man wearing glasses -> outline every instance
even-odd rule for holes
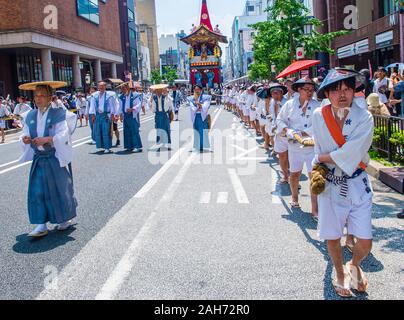
[[[299,198],[299,182],[305,163],[309,175],[311,178],[312,166],[312,161],[314,158],[314,147],[311,146],[305,147],[296,140],[296,134],[303,139],[311,139],[312,135],[312,117],[315,110],[320,107],[319,102],[313,98],[316,88],[316,86],[312,79],[307,77],[297,81],[292,85],[292,89],[299,94],[285,104],[281,110],[278,117],[278,131],[289,139],[288,148],[290,171],[290,184],[292,196],[291,208],[300,209]],[[317,221],[318,214],[317,197],[311,194],[312,210],[312,216]]]

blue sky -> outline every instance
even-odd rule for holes
[[[174,34],[182,30],[189,34],[192,24],[199,25],[200,13],[200,9],[202,0],[156,0],[157,19],[158,31],[159,36],[162,34]],[[235,16],[242,14],[246,0],[208,0],[208,6],[213,27],[214,26],[219,23],[219,27],[224,34],[229,38],[231,37],[231,27]]]

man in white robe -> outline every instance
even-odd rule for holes
[[[329,98],[330,104],[315,111],[313,118],[313,134],[315,141],[315,164],[321,163],[325,165],[328,171],[325,180],[325,190],[318,196],[319,204],[319,238],[326,241],[329,254],[336,270],[336,279],[332,282],[337,294],[343,297],[352,297],[351,289],[355,289],[360,292],[365,292],[368,287],[368,281],[360,267],[361,262],[368,256],[372,247],[372,226],[371,219],[373,190],[367,174],[365,170],[369,160],[368,152],[372,142],[374,130],[373,118],[367,109],[367,104],[364,98],[355,98],[355,91],[359,91],[366,79],[360,74],[351,70],[338,69],[330,71],[317,94],[321,98]],[[353,248],[353,258],[344,267],[341,243],[345,226],[348,230],[348,234],[355,236],[357,241]]]
[[[305,164],[309,175],[311,178],[312,165],[312,161],[314,157],[314,147],[304,147],[295,139],[295,134],[304,139],[310,139],[312,136],[312,116],[314,112],[319,106],[319,102],[312,98],[316,88],[314,82],[309,78],[304,78],[295,82],[292,87],[294,91],[300,93],[296,97],[288,101],[282,108],[279,114],[277,123],[278,127],[278,133],[284,136],[286,135],[289,140],[288,147],[288,154],[290,173],[290,184],[292,196],[291,208],[300,209],[299,198],[299,182]],[[318,215],[317,198],[313,193],[311,196],[312,210],[312,217],[316,220]]]

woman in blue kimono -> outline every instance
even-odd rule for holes
[[[121,87],[122,93],[119,98],[120,106],[120,113],[123,121],[124,145],[125,150],[129,152],[133,152],[137,153],[142,152],[142,148],[143,148],[139,131],[140,126],[139,115],[140,110],[142,106],[142,98],[140,94],[131,91],[129,87],[129,83],[124,83]]]
[[[194,135],[194,149],[202,152],[206,149],[210,149],[209,135],[208,118],[209,110],[211,102],[211,96],[203,94],[202,87],[197,85],[194,90],[194,96],[189,97],[188,101],[190,105],[191,115],[191,119],[193,123]]]
[[[65,82],[37,82],[19,86],[20,90],[34,90],[35,103],[39,108],[30,111],[26,117],[22,135],[20,140],[23,150],[23,154],[20,159],[22,163],[32,161],[29,179],[28,196],[28,210],[30,223],[38,226],[28,236],[36,238],[46,236],[48,232],[47,223],[58,224],[57,230],[62,231],[68,229],[71,225],[71,220],[76,217],[77,202],[74,193],[71,167],[72,155],[72,147],[71,136],[74,131],[77,119],[75,115],[61,108],[53,108],[51,102],[53,89],[67,86]]]

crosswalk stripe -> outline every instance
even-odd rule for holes
[[[202,192],[201,195],[199,203],[202,204],[209,204],[211,199],[211,192]]]
[[[228,194],[229,196],[228,192],[220,192],[218,193],[217,202],[219,204],[227,204],[228,202]]]

